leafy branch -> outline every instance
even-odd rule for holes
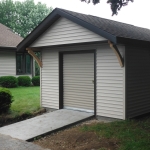
[[[129,1],[133,2],[135,0],[108,0],[107,3],[109,3],[111,7],[112,13],[112,17],[114,14],[117,15],[119,10],[123,7],[121,6],[125,6],[128,5]],[[101,2],[99,1],[101,0],[81,0],[81,2],[92,3],[95,5]]]

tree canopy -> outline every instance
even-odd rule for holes
[[[12,30],[20,35],[20,36],[25,37],[44,19],[52,10],[52,8],[51,7],[47,7],[46,5],[39,2],[36,4],[35,5],[34,0],[26,0],[22,2],[18,1],[8,0],[0,0],[0,23],[1,23],[12,29]]]
[[[128,4],[129,1],[133,2],[135,0],[107,0],[107,3],[109,3],[111,7],[112,13],[112,17],[115,13],[116,16],[118,13],[118,9],[119,11],[122,7],[123,6],[129,5]],[[101,0],[81,0],[81,2],[93,3],[95,5],[101,2],[99,1]]]

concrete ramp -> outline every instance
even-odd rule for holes
[[[6,126],[0,128],[0,133],[2,134],[11,136],[11,137],[23,140],[29,140],[34,138],[35,137],[49,133],[53,131],[58,130],[62,128],[78,122],[91,117],[95,115],[93,113],[89,113],[77,111],[64,109],[60,109],[62,110],[59,110],[41,115],[27,120],[16,123]]]

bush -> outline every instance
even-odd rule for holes
[[[18,79],[18,85],[21,86],[26,86],[27,87],[31,85],[31,78],[28,76],[19,76]]]
[[[10,108],[11,104],[13,101],[12,97],[13,99],[13,97],[10,91],[6,88],[0,88],[0,113],[4,113],[8,111]]]
[[[40,76],[35,76],[32,78],[32,82],[34,86],[40,86]]]
[[[9,88],[17,87],[18,85],[18,81],[16,77],[12,76],[4,76],[0,77],[0,84],[2,87]]]

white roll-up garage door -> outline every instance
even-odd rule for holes
[[[63,96],[64,108],[77,110],[90,112],[94,112],[94,53],[81,53],[79,54],[64,54],[63,59]]]

